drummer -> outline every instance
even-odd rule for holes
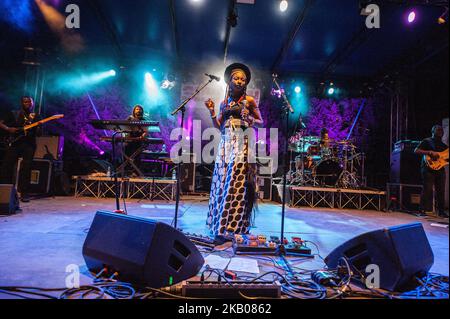
[[[330,146],[331,140],[329,137],[329,133],[327,128],[322,128],[320,134],[320,144],[321,148],[329,148]]]

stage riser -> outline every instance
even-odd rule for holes
[[[153,200],[163,200],[170,201],[175,200],[176,186],[176,180],[168,179],[118,179],[120,195],[120,197],[130,199],[135,198]],[[74,176],[75,184],[75,197],[80,197],[111,198],[115,197],[115,184],[114,179],[103,177],[96,178],[92,177]]]
[[[314,208],[319,207],[343,209],[373,210],[380,211],[385,210],[386,204],[386,193],[382,192],[358,190],[340,189],[329,188],[331,189],[305,187],[291,187],[290,192],[290,207],[307,207]]]

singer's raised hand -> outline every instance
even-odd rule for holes
[[[206,107],[211,111],[209,112],[213,112],[215,108],[215,106],[214,102],[210,99],[208,99],[208,100],[204,102]]]

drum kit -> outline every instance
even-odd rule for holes
[[[291,161],[290,170],[288,174],[288,179],[291,185],[300,186],[313,186],[357,189],[363,186],[364,166],[364,153],[358,153],[356,147],[351,140],[336,141],[329,139],[322,139],[317,136],[304,136],[300,133],[296,134],[289,139],[289,150],[291,154]]]

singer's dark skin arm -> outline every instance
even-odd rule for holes
[[[246,100],[248,101],[248,105],[249,105],[248,109],[243,109],[241,113],[243,117],[247,116],[250,126],[257,125],[263,125],[263,122],[261,114],[258,106],[254,98],[250,96],[246,96]]]
[[[206,102],[205,100],[205,106],[207,107],[211,114],[212,120],[214,127],[219,128],[221,128],[220,127],[222,120],[222,112],[219,113],[221,114],[216,115],[215,110],[215,106],[214,102],[210,99],[209,98]],[[222,104],[221,102],[220,109],[222,109]]]

